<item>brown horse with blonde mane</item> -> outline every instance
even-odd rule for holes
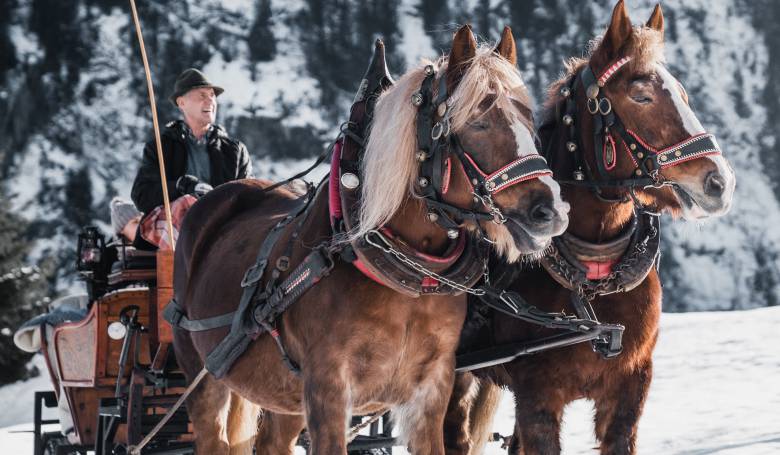
[[[407,252],[405,257],[434,263],[462,244],[462,238],[485,238],[509,262],[548,247],[551,237],[565,230],[568,208],[548,170],[517,177],[512,170],[529,159],[539,160],[534,144],[527,93],[515,64],[515,42],[508,27],[495,48],[478,47],[469,26],[456,32],[449,56],[410,71],[379,96],[359,171],[344,173],[334,187],[360,193],[359,224],[350,228],[345,238],[334,240],[329,219],[330,186],[321,184],[306,211],[283,230],[267,262],[278,267],[266,271],[261,282],[284,280],[306,255],[325,244],[335,252],[347,244],[365,249],[367,236],[382,237]],[[207,375],[186,402],[194,428],[198,453],[250,453],[260,411],[263,415],[257,453],[290,453],[301,428],[307,427],[313,454],[346,454],[346,425],[350,417],[392,408],[406,443],[415,454],[444,454],[443,421],[454,377],[455,352],[466,311],[466,297],[462,289],[449,289],[430,275],[424,278],[440,284],[430,294],[408,293],[387,285],[394,271],[383,270],[378,261],[364,273],[341,256],[315,285],[274,321],[272,333],[259,333],[223,377]],[[220,186],[194,205],[183,224],[175,260],[175,298],[190,321],[201,321],[237,310],[241,294],[240,282],[265,238],[302,198],[283,187],[264,192],[271,182],[246,180]],[[227,327],[196,331],[175,330],[175,356],[191,382],[212,353],[228,333]],[[449,139],[438,173],[444,186],[435,189],[435,206],[468,211],[474,216],[444,230],[435,221],[442,220],[421,195],[434,185],[418,173],[428,157],[417,138]],[[418,106],[426,101],[419,88],[427,84],[434,99],[446,92],[449,96],[431,110],[433,129],[420,133]],[[462,285],[466,290],[480,278],[469,275]],[[279,257],[292,266],[279,266]]]
[[[480,453],[500,395],[499,385],[509,388],[515,395],[516,426],[508,449],[511,454],[558,454],[561,450],[559,430],[565,405],[581,397],[595,401],[595,434],[603,454],[635,454],[638,424],[652,379],[652,354],[657,338],[663,293],[657,269],[659,228],[657,213],[664,211],[689,220],[725,214],[729,209],[735,185],[735,176],[712,136],[706,133],[690,108],[684,87],[665,68],[663,55],[664,19],[658,4],[645,26],[632,26],[623,0],[617,3],[605,35],[593,45],[589,59],[571,59],[564,77],[552,85],[540,130],[543,149],[557,180],[562,184],[562,194],[571,207],[569,227],[537,267],[508,274],[511,288],[545,311],[574,311],[625,326],[622,354],[607,360],[588,343],[519,358],[503,365],[458,375],[448,414],[445,435],[449,453]],[[463,343],[468,350],[549,336],[549,330],[506,317],[493,316],[488,325]]]

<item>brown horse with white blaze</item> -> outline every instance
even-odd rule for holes
[[[652,353],[657,339],[663,292],[657,270],[658,221],[655,212],[665,211],[685,219],[698,219],[725,214],[730,207],[736,179],[713,137],[705,132],[689,105],[685,90],[663,65],[663,13],[658,4],[645,26],[632,26],[623,0],[617,3],[605,35],[593,45],[589,59],[571,59],[564,77],[551,86],[540,131],[545,155],[571,207],[569,226],[565,234],[553,241],[553,248],[538,266],[512,274],[511,288],[545,311],[575,311],[598,316],[600,320],[625,325],[622,354],[606,360],[587,343],[516,359],[503,365],[458,375],[446,422],[445,438],[449,453],[480,453],[503,385],[516,395],[516,424],[509,450],[512,454],[560,454],[560,427],[564,406],[581,397],[595,401],[595,432],[602,454],[635,454],[638,424],[652,379]],[[468,350],[549,336],[551,331],[502,316],[493,316],[488,326],[466,343]]]
[[[413,453],[444,454],[443,421],[454,376],[454,354],[465,315],[466,297],[461,292],[412,296],[376,282],[346,261],[335,260],[328,274],[276,319],[275,333],[300,372],[296,376],[283,363],[275,341],[267,332],[259,335],[220,380],[208,374],[187,400],[199,453],[250,453],[259,412],[264,413],[256,453],[290,453],[302,427],[308,428],[312,454],[346,454],[346,426],[350,416],[392,408]],[[427,79],[434,77],[433,87],[445,87],[450,99],[433,112],[435,122],[449,121],[449,135],[456,137],[470,165],[450,152],[439,171],[447,184],[438,190],[443,204],[473,210],[484,208],[465,170],[469,165],[487,178],[505,166],[535,154],[527,93],[515,64],[515,41],[507,28],[496,48],[478,47],[469,26],[456,32],[449,56],[408,72],[378,98],[360,172],[361,209],[359,226],[349,233],[353,241],[381,229],[414,251],[413,257],[442,257],[461,241],[432,221],[425,204],[418,195],[426,184],[419,175],[418,111],[410,101]],[[241,278],[274,225],[296,205],[296,196],[284,187],[265,192],[267,181],[243,181],[220,186],[194,205],[183,224],[176,254],[174,287],[177,300],[190,320],[200,320],[236,310],[240,300]],[[506,225],[484,219],[462,221],[460,238],[485,234],[507,261],[539,251],[566,228],[568,206],[560,200],[558,187],[547,171],[491,192],[490,205],[507,220]],[[268,260],[272,265],[291,244],[291,270],[314,248],[324,242],[337,248],[329,221],[329,186],[321,185],[302,221],[288,224]],[[228,333],[227,327],[193,332],[175,329],[175,355],[190,381],[199,373],[208,355]]]

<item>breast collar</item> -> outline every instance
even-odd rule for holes
[[[552,244],[548,252],[539,262],[556,282],[581,296],[590,299],[596,296],[628,291],[642,283],[653,267],[657,267],[660,256],[660,217],[646,213],[640,212],[635,214],[630,223],[618,237],[607,242],[601,243],[588,242],[569,233],[553,238]]]
[[[573,154],[575,162],[575,168],[571,179],[557,180],[563,184],[585,186],[589,187],[599,196],[602,188],[636,188],[659,187],[671,183],[664,180],[661,170],[704,156],[722,154],[714,135],[708,133],[692,136],[684,140],[660,149],[654,148],[636,132],[628,129],[614,110],[610,99],[605,96],[602,89],[613,75],[617,73],[624,65],[630,62],[631,57],[625,57],[613,63],[597,78],[589,63],[560,90],[564,100],[564,113],[548,120],[552,126],[561,124],[567,127],[568,139],[565,145],[567,150]],[[574,95],[580,85],[587,96],[587,109],[593,120],[592,134],[594,141],[595,159],[598,175],[594,174],[583,154],[583,148],[579,139],[576,99]],[[608,174],[616,165],[618,150],[624,150],[636,166],[631,179],[614,179]]]

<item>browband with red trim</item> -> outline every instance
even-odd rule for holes
[[[540,155],[536,154],[528,155],[515,160],[489,175],[482,171],[470,155],[464,151],[464,155],[477,172],[483,176],[485,181],[484,185],[486,190],[491,194],[495,194],[516,184],[529,180],[552,174],[552,172],[547,165],[547,161]]]
[[[694,136],[662,150],[657,150],[650,146],[634,132],[630,130],[625,131],[647,150],[652,153],[644,159],[650,159],[654,161],[655,168],[666,168],[703,156],[721,154],[722,152],[716,140],[714,135],[705,133]]]

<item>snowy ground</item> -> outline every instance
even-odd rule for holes
[[[655,355],[655,375],[639,432],[639,454],[714,455],[747,455],[780,454],[780,329],[780,308],[775,307],[748,311],[675,314],[663,314],[660,340]],[[0,428],[0,451],[5,454],[31,454],[32,442],[29,433],[17,433],[31,428],[32,412],[32,392],[48,388],[46,377],[40,377],[28,382],[13,384],[0,389]],[[596,454],[592,425],[592,407],[588,401],[573,403],[566,411],[562,437],[565,454]],[[503,434],[510,434],[514,419],[511,394],[506,393],[494,429]],[[486,453],[491,454],[505,453],[493,442]]]

